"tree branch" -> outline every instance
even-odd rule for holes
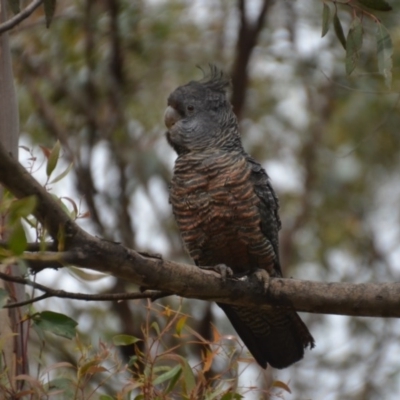
[[[20,12],[5,22],[1,24],[0,25],[0,34],[7,31],[11,29],[27,18],[42,4],[43,0],[33,0],[29,5]]]
[[[239,32],[236,45],[236,55],[231,75],[232,77],[233,90],[231,98],[231,102],[236,115],[240,120],[245,102],[245,98],[248,85],[248,73],[247,69],[253,50],[257,43],[261,31],[264,25],[267,13],[274,1],[272,0],[263,0],[260,10],[255,21],[256,22],[250,22],[246,17],[246,0],[239,0],[238,6],[240,17],[240,23]]]
[[[144,287],[164,292],[173,293],[183,297],[202,299],[237,305],[250,305],[266,308],[273,306],[284,307],[306,312],[361,316],[400,317],[400,283],[366,283],[362,284],[340,283],[327,283],[265,277],[265,271],[259,271],[243,278],[223,280],[216,272],[203,270],[195,266],[178,263],[142,254],[116,243],[97,238],[86,233],[80,228],[66,215],[57,201],[39,185],[15,159],[8,155],[0,144],[0,180],[16,197],[21,198],[35,194],[38,198],[38,207],[35,214],[39,220],[47,226],[51,235],[55,240],[60,229],[65,233],[65,252],[51,252],[25,253],[22,258],[38,263],[57,262],[87,268],[109,274]]]

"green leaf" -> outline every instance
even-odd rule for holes
[[[78,323],[69,317],[63,314],[58,313],[49,311],[44,311],[44,312],[36,314],[33,319],[35,325],[37,325],[41,330],[48,331],[58,336],[64,337],[68,339],[74,338],[76,334],[76,327]]]
[[[2,288],[0,288],[0,308],[4,308],[2,307],[7,304],[7,301],[9,297],[9,295],[8,291]]]
[[[76,390],[74,383],[71,379],[65,378],[55,378],[44,387],[48,390],[46,391],[55,390],[62,390],[62,398],[67,399],[73,398],[74,395]],[[49,398],[53,398],[50,391],[49,396]]]
[[[358,0],[359,3],[371,9],[373,9],[379,11],[391,11],[392,9],[392,7],[384,0]]]
[[[57,176],[51,181],[50,180],[50,184],[53,184],[61,180],[66,176],[68,175],[71,170],[73,166],[73,163],[71,163],[64,171]]]
[[[114,398],[110,396],[106,395],[100,395],[99,400],[114,400]]]
[[[378,67],[379,71],[384,77],[386,85],[389,87],[391,86],[392,76],[392,63],[393,47],[392,40],[388,31],[385,26],[380,23],[378,25],[376,37],[377,41],[377,49]]]
[[[58,139],[50,153],[47,164],[46,173],[49,178],[56,167],[58,162],[60,150],[61,147],[59,142]],[[46,4],[46,3],[47,2],[43,3]]]
[[[346,48],[346,40],[344,35],[342,26],[337,14],[337,10],[336,9],[333,19],[334,29],[337,37],[342,45],[345,50]]]
[[[155,320],[151,325],[152,329],[153,327],[159,337],[160,335],[160,329],[158,324]]]
[[[346,71],[347,75],[351,74],[355,68],[359,57],[359,52],[361,48],[363,39],[363,29],[361,21],[358,17],[355,17],[352,22],[349,30],[347,38],[346,53]]]
[[[134,336],[121,334],[122,335],[117,335],[113,337],[113,344],[116,346],[121,346],[130,345],[142,340]]]
[[[12,201],[9,211],[9,215],[11,224],[15,223],[17,221],[21,218],[27,217],[32,214],[36,207],[37,203],[37,197],[33,195],[33,196],[26,197],[19,200]]]
[[[46,27],[49,28],[51,22],[54,15],[55,10],[56,6],[56,0],[44,0],[44,8],[46,20]]]
[[[171,379],[169,384],[165,392],[165,394],[167,394],[173,390],[181,375],[182,371],[182,369],[180,365],[179,366],[180,368]]]
[[[181,365],[176,365],[175,367],[170,369],[166,372],[162,374],[155,379],[153,381],[153,386],[158,385],[164,382],[173,378],[177,374],[181,375],[182,369]]]
[[[18,222],[15,222],[12,229],[8,239],[8,243],[9,247],[13,254],[18,255],[22,254],[25,250],[26,249],[27,241],[24,228],[20,220],[16,221]]]
[[[330,10],[329,6],[325,3],[323,3],[322,23],[322,33],[321,37],[324,37],[328,31],[329,30],[330,14]]]
[[[134,355],[136,356],[132,356],[129,358],[128,365],[130,367],[131,367],[135,364],[138,359],[138,356]]]
[[[20,0],[9,0],[9,4],[10,8],[14,14],[18,14],[20,11]]]
[[[196,381],[192,369],[186,360],[182,358],[182,363],[183,381],[183,385],[185,389],[185,394],[190,394],[195,387],[196,385]]]

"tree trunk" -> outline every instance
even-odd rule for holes
[[[13,157],[18,158],[19,119],[17,102],[14,84],[8,34],[7,32],[0,35],[0,142]],[[9,380],[14,389],[18,389],[13,378],[17,375],[27,372],[26,342],[28,324],[21,322],[23,316],[24,310],[20,308],[15,309],[0,309],[0,336],[3,340],[1,358],[1,365],[8,370]],[[1,280],[0,287],[9,291],[10,301],[21,301],[25,299],[25,291],[23,286],[12,282],[7,283]],[[12,275],[19,275],[20,271],[17,265],[8,266],[0,264],[0,271]],[[7,232],[4,230],[6,223],[4,216],[0,215],[0,240],[6,239]],[[6,0],[0,0],[0,23],[6,20]],[[3,195],[3,190],[0,186],[0,201]]]

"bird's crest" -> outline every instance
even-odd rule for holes
[[[231,87],[231,81],[216,65],[209,63],[209,72],[204,71],[201,67],[197,67],[203,72],[203,78],[199,82],[212,91],[215,91],[225,93],[227,88]]]

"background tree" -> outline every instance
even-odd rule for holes
[[[329,2],[330,15],[320,18],[324,8],[311,1],[287,2],[190,2],[59,1],[50,29],[44,32],[41,8],[11,33],[14,68],[16,74],[24,145],[30,147],[39,144],[52,148],[58,138],[63,149],[60,172],[73,162],[71,185],[51,189],[76,200],[83,228],[104,238],[120,242],[129,247],[162,253],[165,258],[187,261],[167,200],[167,190],[174,156],[165,142],[162,115],[168,94],[177,86],[202,75],[193,66],[215,62],[231,74],[233,81],[232,102],[240,118],[244,144],[248,152],[264,164],[280,196],[282,217],[281,254],[285,275],[314,280],[360,282],[396,281],[398,275],[399,201],[398,166],[398,75],[395,67],[390,91],[377,66],[384,72],[388,57],[376,50],[375,31],[379,23],[367,15]],[[288,383],[296,397],[365,399],[395,396],[398,391],[400,366],[394,354],[399,350],[398,320],[310,315],[304,315],[305,320],[317,341],[317,347],[300,363],[284,371],[261,371],[254,364],[236,363],[239,372],[247,365],[246,371],[236,375],[232,369],[224,375],[234,379],[237,386],[248,386],[248,382],[270,391],[275,379]],[[90,338],[92,344],[121,332],[143,339],[142,323],[155,320],[162,325],[165,315],[155,312],[148,314],[145,301],[86,304],[54,300],[36,304],[37,308],[64,312],[79,321],[82,338]],[[180,305],[182,312],[191,316],[186,324],[205,339],[216,342],[217,334],[210,322],[221,332],[230,332],[229,324],[219,318],[219,311],[208,303],[167,298],[157,301],[161,306],[173,309]],[[348,58],[358,57],[356,69],[347,77],[344,62],[346,54],[331,29],[321,40],[321,25],[326,29],[325,19],[338,29],[335,7],[346,36],[356,15],[362,20],[364,39],[361,50],[347,53]],[[80,291],[117,292],[133,290],[125,281],[109,278],[89,282],[93,277],[80,273]],[[46,270],[38,275],[38,281],[65,289],[77,288],[76,271],[52,273]],[[68,343],[46,337],[46,354],[50,361],[75,360]],[[400,6],[392,4],[395,9],[389,14],[380,16],[391,33],[395,57],[392,64],[398,65],[399,32],[395,22]],[[238,353],[232,352],[213,363],[209,375],[220,374],[237,359]],[[200,360],[205,347],[196,343],[176,351],[192,360]],[[134,347],[123,346],[121,350],[127,359],[135,355]],[[235,341],[224,340],[224,348],[239,349]],[[176,345],[177,339],[170,334],[164,348]],[[34,156],[40,159],[40,152],[35,149]],[[138,341],[135,352],[142,350]]]

